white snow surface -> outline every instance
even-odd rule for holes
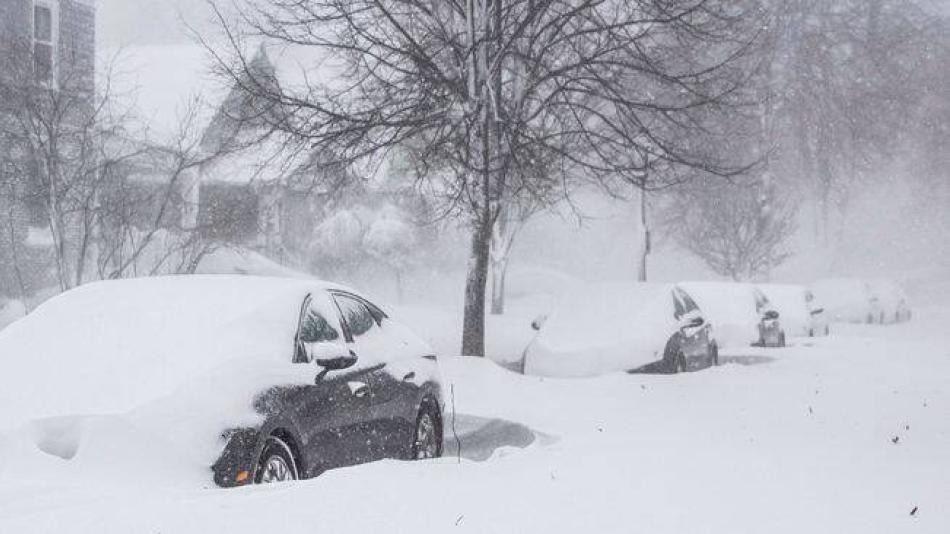
[[[950,511],[950,358],[942,328],[950,319],[950,308],[927,308],[912,323],[890,326],[843,325],[830,337],[782,349],[748,349],[724,354],[719,368],[678,375],[612,375],[588,379],[563,380],[515,375],[481,359],[445,358],[441,361],[462,446],[461,455],[423,462],[388,461],[329,472],[317,479],[275,486],[225,490],[186,485],[172,487],[155,482],[165,477],[161,442],[137,442],[135,426],[110,425],[111,438],[83,444],[71,461],[43,451],[28,439],[0,442],[0,458],[17,458],[0,473],[0,532],[193,533],[218,532],[323,532],[504,533],[542,532],[657,533],[946,533]],[[44,449],[69,457],[69,436],[41,441]],[[140,471],[125,472],[117,466],[139,457]],[[91,418],[85,425],[107,425],[104,419]],[[99,446],[99,457],[82,453]]]
[[[662,359],[665,344],[678,327],[674,314],[672,284],[637,284],[609,283],[583,285],[563,296],[557,306],[525,353],[525,370],[527,374],[558,377],[581,377],[634,369]]]

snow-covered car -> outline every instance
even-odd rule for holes
[[[741,348],[751,346],[785,346],[785,334],[780,321],[778,312],[763,293],[749,284],[726,282],[684,282],[679,285],[694,298],[715,330],[717,339],[720,347]]]
[[[759,317],[757,328],[758,330],[758,339],[752,346],[767,347],[786,347],[786,334],[782,323],[780,320],[780,313],[765,294],[758,287],[753,287],[752,291],[757,313]]]
[[[553,313],[544,320],[536,320],[534,326],[539,332],[527,348],[524,357],[524,374],[560,377],[583,377],[621,371],[678,372],[718,365],[718,345],[700,309],[688,293],[677,285],[633,283],[586,284],[564,295]]]
[[[874,322],[882,324],[907,322],[912,316],[908,297],[902,288],[896,283],[890,280],[882,279],[875,279],[868,282],[872,297],[873,308],[869,314],[867,322]]]
[[[203,467],[204,475],[224,487],[313,477],[327,469],[385,458],[427,458],[442,455],[442,400],[437,360],[428,345],[367,298],[343,286],[310,280],[200,275],[92,283],[58,296],[0,333],[0,429],[21,428],[21,439],[35,440],[34,448],[73,462],[100,462],[130,439],[155,453],[139,453],[141,465],[129,466],[146,472],[165,457],[183,458],[182,465]],[[121,439],[96,437],[96,432],[140,436]],[[98,452],[94,443],[109,442]]]
[[[811,285],[811,289],[816,298],[822,303],[829,321],[856,323],[871,323],[878,322],[882,316],[887,316],[881,304],[881,300],[869,281],[856,278],[835,278],[816,281]]]
[[[806,310],[808,314],[809,323],[808,333],[809,337],[817,337],[830,335],[830,331],[829,316],[821,301],[817,298],[812,290],[805,288]]]
[[[756,287],[765,295],[770,303],[780,314],[782,327],[787,334],[799,337],[812,337],[829,335],[830,330],[825,315],[824,310],[815,299],[813,294],[805,286],[785,284],[760,284]]]

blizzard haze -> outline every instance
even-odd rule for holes
[[[243,17],[217,21],[205,0],[97,0],[94,25],[89,0],[0,0],[0,533],[364,533],[947,534],[950,514],[950,0],[464,0],[214,0],[226,14],[251,6]]]

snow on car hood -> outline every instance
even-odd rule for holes
[[[678,329],[674,314],[671,285],[657,284],[629,284],[614,283],[585,285],[565,295],[525,353],[525,372],[529,374],[569,377],[589,376],[638,368],[663,358],[662,352],[668,339]]]
[[[169,395],[187,384],[204,381],[211,388],[239,369],[252,376],[249,368],[283,369],[274,362],[291,362],[297,318],[305,295],[322,284],[317,282],[226,276],[196,276],[115,281],[94,283],[72,290],[50,301],[0,333],[0,429],[38,418],[77,414],[107,414],[124,412]]]

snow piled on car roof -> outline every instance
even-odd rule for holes
[[[32,419],[70,414],[99,414],[123,412],[171,394],[185,383],[198,380],[214,386],[215,375],[222,376],[222,369],[253,366],[255,362],[291,361],[294,337],[301,304],[308,292],[330,285],[324,282],[229,276],[189,276],[97,282],[72,290],[42,305],[35,312],[0,332],[0,357],[5,367],[0,379],[0,428],[13,426]]]

